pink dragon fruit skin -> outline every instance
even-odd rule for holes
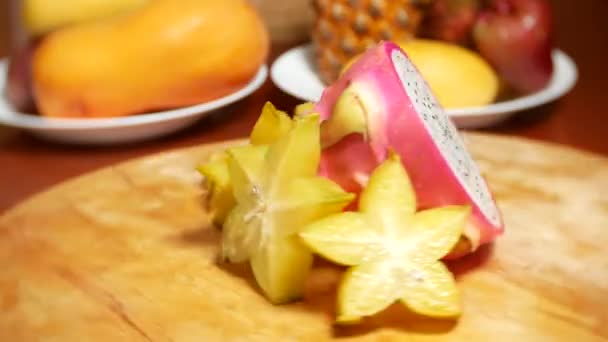
[[[356,101],[364,108],[366,128],[365,134],[356,133],[339,135],[344,137],[336,143],[324,149],[319,173],[335,181],[350,191],[360,191],[371,171],[385,159],[390,148],[399,154],[415,188],[420,209],[445,205],[471,204],[473,211],[464,233],[470,243],[469,250],[454,252],[451,258],[473,250],[480,245],[489,242],[502,233],[504,228],[500,213],[486,183],[477,166],[467,151],[458,132],[436,100],[426,83],[403,51],[395,43],[383,42],[365,53],[332,85],[325,90],[320,100],[315,106],[324,121],[331,121],[338,100],[346,90],[355,95]]]

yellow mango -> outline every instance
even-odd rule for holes
[[[102,18],[134,9],[148,2],[150,0],[23,0],[22,5],[22,13],[24,25],[30,34],[36,35],[43,34],[57,28],[70,24],[74,24]]]
[[[457,45],[440,41],[416,39],[401,43],[400,45],[423,75],[440,103],[446,108],[456,108],[481,106],[493,103],[499,91],[499,78],[493,69],[480,55],[473,51]]]
[[[436,40],[414,39],[403,42],[396,42],[404,50],[425,79],[442,106],[446,108],[457,108],[483,106],[494,102],[498,94],[500,87],[499,77],[489,64],[476,52],[454,44]],[[344,66],[342,73],[355,61],[357,56]]]
[[[42,115],[53,117],[113,117],[191,105],[221,97],[242,87],[250,80],[267,57],[269,46],[269,37],[263,22],[246,0],[155,0],[126,15],[71,26],[52,32],[43,40],[33,56],[32,67],[33,88],[38,108]]]

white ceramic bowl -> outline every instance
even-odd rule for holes
[[[113,144],[140,141],[168,134],[187,127],[211,112],[246,97],[262,86],[268,75],[268,69],[266,65],[262,65],[252,80],[242,88],[235,92],[215,100],[191,106],[165,111],[114,118],[84,119],[60,118],[46,118],[41,116],[17,112],[6,99],[4,95],[4,90],[7,80],[7,59],[0,60],[0,124],[20,128],[28,131],[35,135],[51,140],[75,144]]]
[[[475,128],[489,126],[502,121],[517,112],[532,108],[552,101],[564,95],[575,85],[578,77],[577,67],[571,58],[560,50],[553,50],[554,73],[551,80],[545,88],[535,93],[509,100],[495,103],[486,106],[451,109],[445,110],[459,128]],[[312,45],[306,44],[289,50],[280,56],[271,67],[271,77],[273,81],[280,89],[289,94],[304,101],[317,101],[323,92],[324,86],[317,73],[314,65]]]

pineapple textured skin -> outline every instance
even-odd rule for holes
[[[315,51],[315,61],[323,82],[329,84],[336,80],[344,64],[356,55],[361,53],[373,45],[381,41],[402,41],[414,38],[422,21],[424,12],[432,0],[313,0],[316,17],[312,35],[312,39]]]

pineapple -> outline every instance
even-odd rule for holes
[[[314,6],[316,17],[312,35],[312,39],[315,50],[317,68],[323,81],[327,84],[331,83],[337,78],[342,67],[347,61],[376,43],[383,40],[403,41],[414,37],[422,19],[424,8],[431,0],[314,0]]]

